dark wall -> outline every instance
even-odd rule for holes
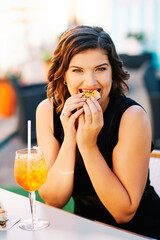
[[[47,89],[47,84],[45,83],[33,84],[24,86],[19,84],[16,80],[16,79],[12,81],[13,85],[15,88],[17,97],[18,109],[18,122],[19,120],[18,127],[18,132],[20,136],[24,142],[27,142],[27,121],[31,119],[31,138],[32,142],[36,142],[36,121],[35,117],[36,109],[39,103],[47,97],[46,91]]]

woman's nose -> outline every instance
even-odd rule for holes
[[[84,80],[86,85],[88,86],[92,86],[96,84],[97,82],[95,75],[93,72],[89,72],[85,74],[85,76]]]

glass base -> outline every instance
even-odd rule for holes
[[[41,219],[36,219],[36,221],[32,222],[32,220],[30,219],[26,219],[28,220],[24,220],[20,222],[19,227],[24,230],[31,231],[39,230],[45,228],[49,226],[49,222],[45,220]]]

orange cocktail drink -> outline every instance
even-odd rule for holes
[[[49,226],[49,221],[42,219],[36,219],[36,198],[35,191],[37,191],[46,180],[47,176],[47,171],[46,162],[45,162],[43,153],[40,149],[40,147],[32,147],[34,148],[23,149],[17,150],[15,156],[14,174],[15,176],[16,182],[27,191],[29,192],[29,199],[31,211],[31,219],[27,219],[22,221],[19,225],[20,228],[28,231],[32,231],[42,229],[48,226]]]
[[[26,153],[22,154],[17,154],[15,160],[14,174],[15,176],[16,182],[27,191],[35,191],[39,189],[42,184],[46,181],[47,175],[47,171],[46,164],[44,158],[42,154],[35,153],[31,153],[30,156],[29,160],[28,158],[28,154]]]

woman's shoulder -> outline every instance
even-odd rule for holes
[[[52,111],[53,113],[53,106],[54,108],[53,103],[52,101],[48,99],[45,99],[39,103],[37,107],[37,110],[36,111],[41,113],[42,111],[43,115],[45,111],[46,112]]]
[[[120,96],[116,98],[115,97],[111,110],[113,114],[112,119],[115,126],[115,123],[119,122],[121,126],[123,122],[124,124],[125,122],[124,126],[132,124],[135,126],[139,123],[145,123],[148,128],[150,124],[150,120],[148,115],[144,108],[136,101],[128,97],[124,96]]]
[[[139,133],[142,134],[143,132],[144,136],[147,132],[151,134],[151,124],[150,119],[147,113],[143,108],[141,105],[137,104],[133,104],[125,110],[122,116],[120,126],[121,126],[125,127],[122,129],[125,130],[129,129],[133,131],[136,131],[136,129],[139,129]],[[129,128],[126,127],[128,126]]]
[[[41,101],[37,107],[36,112],[36,117],[37,121],[38,119],[42,121],[43,120],[44,122],[48,122],[48,124],[52,126],[53,122],[53,111],[54,105],[53,107],[53,102],[47,99],[43,99],[45,100]]]
[[[121,113],[122,111],[122,117],[127,119],[130,120],[128,119],[132,120],[131,119],[135,120],[140,118],[148,118],[148,117],[147,113],[143,107],[143,106],[133,99],[130,98],[125,96],[120,96],[120,97],[116,99],[115,104],[116,105],[120,107],[118,109]]]

